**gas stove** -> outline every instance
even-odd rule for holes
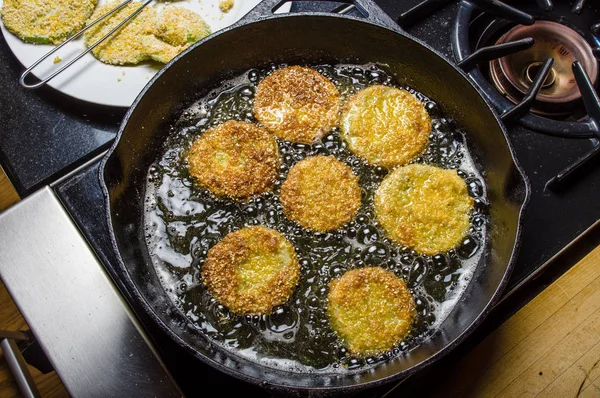
[[[414,1],[376,0],[378,4],[411,35],[428,44],[465,71],[495,108],[507,126],[517,158],[531,182],[532,192],[530,205],[525,215],[521,250],[506,292],[502,310],[491,314],[496,323],[512,314],[523,304],[523,300],[510,300],[534,288],[531,281],[543,273],[554,258],[591,230],[596,237],[600,218],[600,132],[600,104],[594,90],[598,80],[598,58],[600,50],[600,9],[597,2],[545,0],[509,1],[504,5],[494,0],[449,1],[445,0]],[[0,91],[13,93],[0,111],[5,126],[0,133],[0,162],[23,198],[49,183],[60,203],[77,226],[118,288],[123,289],[113,269],[116,259],[110,243],[100,186],[98,181],[99,159],[114,137],[124,110],[78,103],[50,89],[34,92],[24,91],[17,83],[22,67],[14,59],[4,40],[0,40]],[[197,395],[200,390],[218,388],[224,392],[265,393],[206,367],[200,384],[190,371],[198,366],[196,359],[184,352],[143,316],[140,320],[155,343],[167,368],[186,394]],[[329,11],[356,12],[350,7],[312,2],[296,2],[292,11]],[[365,392],[363,396],[381,396],[396,386],[386,386]],[[485,325],[479,330],[479,335],[487,333]]]

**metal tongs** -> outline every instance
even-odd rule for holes
[[[121,9],[134,0],[126,0],[110,11],[102,16],[98,18],[65,41],[56,47],[39,59],[20,76],[19,83],[24,87],[28,89],[36,89],[43,86],[49,81],[61,73],[88,53],[105,40],[111,35],[137,15],[153,0],[146,0],[136,10],[100,39],[65,65],[42,80],[34,84],[29,84],[25,82],[26,79],[35,67],[58,51],[67,44],[80,36],[89,29],[95,25]]]

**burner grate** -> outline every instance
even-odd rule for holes
[[[484,0],[462,1],[459,7],[454,26],[453,48],[456,59],[460,63],[473,54],[472,49],[485,46],[485,42],[490,41],[492,37],[490,30],[496,31],[502,28],[506,29],[519,24],[523,17],[512,18],[506,11],[495,13],[497,9],[481,8],[480,3],[488,3]],[[592,21],[597,21],[597,13],[590,7],[585,7],[586,12],[580,15],[573,14],[571,10],[565,2],[555,4],[539,1],[518,5],[530,13],[534,19],[554,20],[568,26],[576,31],[586,39],[588,43],[600,43],[600,41],[593,32],[593,26]],[[571,138],[586,138],[597,137],[599,127],[585,113],[582,105],[581,115],[575,120],[556,120],[528,113],[519,118],[518,122],[522,125],[535,131],[557,136]],[[467,73],[479,87],[500,113],[505,112],[514,104],[498,91],[487,76],[484,67],[470,69]],[[492,1],[496,6],[501,8],[506,5],[508,11],[515,8],[496,1]],[[595,52],[600,52],[596,47]]]
[[[582,66],[578,61],[573,64],[573,71],[582,95],[585,107],[589,115],[590,121],[598,127],[600,127],[600,99],[598,95],[595,91],[591,81],[589,77]],[[552,190],[557,190],[579,170],[591,162],[600,152],[600,133],[596,133],[599,139],[594,148],[547,182],[546,188]]]
[[[473,23],[476,19],[486,18],[489,13],[492,19],[487,26],[500,24],[504,26],[517,25],[529,25],[529,20],[522,15],[523,12],[496,0],[463,0],[460,5],[454,27],[454,50],[458,65],[463,68],[497,109],[505,123],[517,122],[526,127],[539,132],[567,138],[600,138],[600,101],[593,85],[596,79],[597,61],[593,58],[580,59],[572,63],[572,72],[583,102],[586,115],[575,121],[560,121],[532,114],[531,109],[545,83],[554,81],[557,72],[551,68],[555,61],[564,64],[566,55],[558,53],[546,59],[543,64],[538,61],[534,68],[528,68],[538,71],[524,96],[518,100],[503,88],[509,79],[493,67],[503,63],[505,58],[498,62],[498,58],[517,53],[529,48],[527,38],[515,41],[478,48],[472,53],[473,39],[481,40],[483,36],[490,35],[484,31],[472,38],[472,27],[481,23]],[[585,6],[585,1],[578,1],[571,11],[564,11],[564,2],[559,9],[550,1],[541,1],[537,0],[537,12],[543,11],[547,14],[556,11],[557,13],[549,15],[542,15],[532,19],[546,19],[557,18],[564,31],[571,31],[579,26],[588,26],[592,43],[600,43],[596,36],[600,28],[599,24],[591,24],[589,18],[597,20],[596,11],[588,9],[582,19],[579,15]],[[600,140],[591,150],[548,181],[544,187],[549,190],[558,190],[581,169],[600,153]],[[486,78],[480,65],[487,60],[491,60],[490,76],[502,93]],[[587,68],[595,74],[591,80],[581,62],[586,62]],[[597,58],[600,52],[600,47],[595,47],[592,54]],[[585,33],[576,39],[586,38]]]
[[[535,44],[532,48],[490,61],[489,66],[489,73],[495,87],[513,103],[518,103],[532,83],[532,76],[547,57],[552,57],[554,61],[550,74],[531,109],[533,113],[555,119],[558,118],[573,117],[572,113],[577,111],[579,106],[580,118],[585,115],[580,93],[572,69],[573,61],[581,61],[594,84],[598,75],[598,66],[591,47],[584,38],[574,30],[562,24],[550,21],[538,20],[532,26],[517,25],[501,36],[496,42],[501,43],[508,42],[528,37],[534,40]]]
[[[600,23],[590,23],[590,16],[597,21],[597,11],[588,9],[583,17],[579,16],[585,7],[585,0],[578,0],[570,10],[565,9],[564,1],[557,8],[551,0],[536,0],[534,7],[537,16],[497,0],[461,0],[455,21],[453,47],[458,66],[470,76],[490,102],[496,107],[504,124],[518,123],[535,131],[566,138],[600,138],[600,103],[594,89],[598,68],[596,58],[600,57],[600,41],[597,37],[600,31]],[[401,14],[396,21],[405,29],[449,4],[452,0],[424,0]],[[558,190],[581,169],[600,153],[600,140],[591,150],[545,183],[546,190]],[[535,40],[531,37],[511,38],[511,33],[520,29],[525,32],[544,32],[536,38],[541,42],[545,41],[546,57],[542,63],[539,49],[534,49]],[[553,49],[552,29],[558,29],[567,43]],[[518,61],[526,61],[521,71],[510,70],[509,57],[514,55]],[[495,31],[504,28],[509,32],[493,41],[489,29],[492,25]],[[480,19],[492,17],[478,34],[471,35],[473,27],[482,25]],[[576,31],[577,26],[589,26],[589,37]],[[489,61],[489,78],[485,77],[483,65]],[[577,120],[556,120],[541,116],[566,117]],[[516,75],[523,71],[527,72],[524,79],[517,79]],[[592,49],[585,39],[599,45]],[[581,101],[583,105],[578,113],[576,107]],[[592,79],[586,74],[586,69],[593,73]],[[557,22],[544,21],[555,18]],[[497,44],[484,45],[491,41]],[[579,62],[585,62],[585,69]]]

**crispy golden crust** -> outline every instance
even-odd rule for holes
[[[261,226],[255,226],[242,229],[229,234],[222,240],[210,249],[206,260],[201,269],[201,274],[204,282],[215,297],[232,312],[239,314],[270,314],[274,307],[288,301],[300,279],[300,268],[296,254],[292,245],[286,238],[277,231]]]
[[[143,44],[145,36],[152,36],[157,15],[154,7],[146,7],[140,14],[92,50],[92,54],[99,60],[105,63],[116,65],[136,64],[150,58]],[[84,33],[85,45],[90,46],[95,43],[132,13],[140,7],[140,3],[132,2],[93,27]],[[120,3],[112,2],[98,6],[88,21],[91,22],[115,8]]]
[[[92,13],[97,4],[97,0],[4,0],[1,12],[2,21],[7,29],[26,42],[41,44],[58,44],[84,27],[86,21]]]
[[[281,139],[299,143],[311,143],[319,139],[338,124],[340,105],[340,95],[335,86],[326,78],[314,70],[307,67],[293,66],[277,70],[265,78],[258,86],[254,102],[254,114],[259,122]]]
[[[174,7],[165,7],[160,14],[156,23],[156,36],[163,41],[175,47],[184,46],[188,46],[211,34],[211,29],[199,14],[181,7]]]
[[[358,179],[349,167],[332,156],[313,156],[298,162],[290,171],[286,180],[282,185],[280,198],[284,212],[288,218],[299,223],[303,227],[317,231],[323,232],[339,228],[353,219],[361,204],[361,192]]]
[[[190,175],[201,185],[205,187],[218,196],[225,196],[237,199],[245,199],[271,190],[277,178],[280,164],[278,145],[274,137],[264,129],[251,123],[235,121],[228,121],[218,126],[208,130],[193,143],[187,157]]]
[[[375,196],[375,212],[378,220],[386,232],[387,236],[398,243],[413,248],[420,253],[431,255],[446,251],[458,245],[468,232],[470,221],[469,216],[473,206],[473,199],[469,196],[465,182],[460,178],[455,170],[447,170],[432,166],[419,164],[413,164],[396,169],[384,179]]]
[[[401,341],[408,333],[416,313],[414,300],[404,281],[397,277],[392,272],[379,267],[367,267],[346,272],[343,276],[330,282],[328,298],[328,313],[332,327],[347,347],[350,353],[361,356],[374,355],[390,349]]]
[[[424,151],[428,144],[431,127],[431,120],[424,106],[412,95],[408,91],[379,85],[369,87],[360,91],[349,100],[342,113],[341,124],[341,135],[351,151],[371,164],[391,168],[408,163]]]

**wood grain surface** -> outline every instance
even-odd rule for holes
[[[19,201],[19,197],[12,185],[6,176],[3,169],[0,166],[0,211],[4,210]]]
[[[430,396],[445,397],[566,397],[600,398],[600,246],[589,254],[492,333],[436,382],[436,387]],[[24,330],[28,327],[0,282],[0,329],[15,330]],[[44,397],[68,397],[68,393],[54,372],[44,375],[31,368],[39,389]],[[20,397],[19,392],[0,354],[0,397]],[[18,201],[18,197],[0,169],[0,211]]]
[[[600,247],[597,247],[577,264],[510,318],[445,374],[432,396],[441,397],[600,397]]]

